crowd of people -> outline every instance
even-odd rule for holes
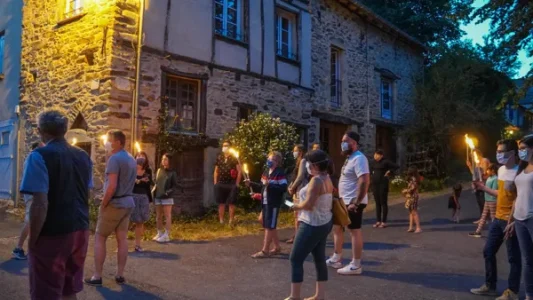
[[[43,142],[32,146],[33,150],[26,159],[20,192],[24,195],[27,214],[18,244],[12,253],[16,259],[25,259],[26,255],[22,249],[25,240],[29,235],[28,244],[30,291],[31,299],[74,299],[83,288],[83,284],[102,286],[102,272],[106,257],[106,241],[114,233],[118,246],[115,282],[122,285],[125,281],[124,272],[128,256],[127,234],[130,222],[135,224],[135,251],[143,252],[142,239],[144,233],[144,223],[150,218],[150,202],[155,206],[157,233],[153,240],[162,243],[169,242],[175,193],[180,189],[177,173],[171,169],[171,154],[164,154],[154,178],[146,152],[140,152],[133,156],[125,150],[126,136],[120,131],[110,131],[108,135],[104,190],[99,207],[94,246],[94,272],[90,278],[82,279],[89,238],[89,194],[92,187],[93,166],[88,153],[66,142],[67,117],[57,111],[45,111],[38,116],[38,131]],[[274,151],[268,154],[265,171],[257,183],[243,176],[239,162],[230,152],[231,142],[225,141],[222,145],[222,152],[215,164],[214,179],[215,197],[219,207],[219,222],[225,224],[225,210],[229,209],[229,224],[234,226],[237,191],[242,182],[250,189],[252,198],[260,201],[262,207],[259,220],[264,229],[264,240],[260,251],[251,256],[256,259],[267,258],[280,253],[281,249],[277,226],[280,209],[285,204],[293,208],[296,221],[294,236],[286,242],[294,244],[290,253],[291,275],[291,288],[288,300],[301,300],[304,262],[309,253],[313,256],[316,270],[316,291],[311,300],[324,299],[329,266],[342,275],[357,275],[363,272],[361,263],[363,244],[362,224],[364,211],[368,203],[368,193],[371,183],[376,204],[376,221],[373,228],[387,228],[389,179],[399,166],[384,158],[382,150],[377,150],[371,163],[360,150],[360,136],[354,132],[347,132],[340,140],[342,152],[346,158],[338,178],[334,174],[335,167],[331,158],[316,143],[308,154],[303,145],[296,145],[292,151],[296,164],[291,176],[286,176],[281,153]],[[477,152],[483,163],[479,165],[485,175],[473,184],[480,211],[477,229],[470,236],[479,237],[485,223],[491,219],[484,252],[486,271],[486,283],[470,292],[480,295],[496,295],[497,269],[496,255],[501,245],[506,243],[510,268],[508,287],[497,300],[517,299],[523,269],[527,300],[533,299],[533,134],[520,141],[504,140],[497,144],[497,166]],[[409,213],[409,232],[422,233],[418,208],[420,175],[415,167],[409,167],[407,174],[407,186],[402,192],[405,197],[405,207]],[[461,185],[455,185],[449,201],[454,221],[459,222]],[[351,234],[351,261],[343,266],[343,246],[345,229]],[[331,256],[326,256],[326,240],[333,231],[334,250]],[[292,202],[285,202],[286,192],[291,196]],[[346,222],[341,221],[344,211]]]

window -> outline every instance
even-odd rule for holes
[[[215,33],[236,40],[240,41],[244,41],[244,37],[242,27],[242,0],[215,0]]]
[[[392,81],[391,81],[387,79],[382,79],[381,84],[381,117],[387,119],[392,119],[392,102],[393,98],[392,91]]]
[[[80,15],[82,12],[82,4],[83,0],[66,0],[65,4],[64,17],[66,19],[74,17]]]
[[[168,128],[172,131],[182,131],[197,132],[199,127],[199,81],[179,77],[167,76],[166,81],[165,95],[168,100]]]
[[[249,119],[253,112],[253,109],[248,107],[239,107],[238,110],[238,121],[249,121]]]
[[[5,31],[1,31],[0,34],[0,74],[3,74],[3,63],[4,55],[5,35]]]
[[[9,145],[9,141],[10,133],[9,131],[5,131],[1,133],[0,140],[0,145]]]
[[[297,51],[296,16],[289,12],[285,11],[279,8],[276,13],[277,17],[276,24],[276,35],[277,55],[291,60],[298,60]]]
[[[331,102],[332,106],[336,107],[340,107],[342,98],[342,91],[341,68],[341,63],[340,59],[341,55],[341,50],[337,48],[331,47],[330,70],[331,74],[330,76],[330,80]]]
[[[320,134],[319,138],[320,140],[321,150],[326,151],[324,152],[329,153],[329,134],[330,136],[329,128],[320,126],[322,127],[320,129]]]

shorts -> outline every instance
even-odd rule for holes
[[[130,217],[130,221],[134,223],[143,223],[149,220],[150,216],[149,197],[145,194],[133,194],[133,198],[135,203],[135,207],[132,212]]]
[[[100,210],[97,223],[96,229],[96,233],[102,236],[107,237],[113,233],[117,231],[127,231],[128,229],[130,216],[134,208],[116,208],[110,205]]]
[[[363,212],[367,205],[365,204],[359,204],[357,207],[355,212],[350,210],[348,210],[348,214],[350,219],[350,223],[347,227],[352,230],[359,229],[361,229],[362,225],[363,216]]]
[[[276,229],[280,207],[278,206],[263,204],[262,211],[262,220],[263,228],[266,229]]]
[[[28,223],[29,223],[30,219],[30,211],[33,200],[28,200],[25,205],[25,222]]]
[[[226,204],[231,205],[235,203],[237,198],[238,188],[235,184],[231,184],[217,183],[215,186],[215,197],[218,204]]]
[[[89,230],[81,230],[72,233],[56,236],[40,236],[35,246],[30,249],[29,254],[29,266],[30,294],[32,300],[60,300],[65,296],[69,296],[83,291],[83,281],[84,265],[88,248],[89,236]]]
[[[174,200],[173,198],[169,198],[165,199],[155,198],[154,201],[154,205],[158,206],[163,205],[163,206],[170,205],[174,205]]]

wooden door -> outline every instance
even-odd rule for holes
[[[340,176],[341,169],[344,162],[345,158],[342,154],[341,145],[342,137],[346,132],[348,127],[344,124],[329,122],[321,120],[320,125],[320,141],[322,149],[327,152],[330,156],[334,163],[335,169],[335,176],[338,177]]]
[[[175,198],[176,202],[177,213],[184,212],[188,214],[195,215],[201,213],[203,209],[203,205],[204,159],[204,149],[197,149],[193,150],[189,150],[174,154],[173,158],[171,162],[172,167],[177,173],[179,184],[183,187],[183,191],[178,191]]]
[[[396,145],[396,141],[394,137],[394,129],[385,126],[381,126],[377,125],[376,128],[376,149],[382,149],[384,153],[385,158],[389,159],[391,161],[396,162],[397,160]]]

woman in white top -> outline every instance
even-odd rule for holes
[[[509,222],[508,229],[512,231],[513,225],[518,239],[522,256],[523,268],[523,272],[526,290],[526,300],[533,300],[533,135],[528,135],[521,140],[519,144],[519,157],[521,161],[515,179],[515,183],[517,191],[517,196]]]
[[[328,163],[328,157],[326,153],[320,150],[310,151],[306,158],[306,168],[309,174],[313,176],[309,184],[304,187],[300,190],[300,202],[292,207],[299,212],[298,218],[299,226],[297,233],[294,240],[294,245],[290,256],[290,260],[292,268],[292,273],[291,296],[285,300],[300,300],[301,285],[303,281],[303,263],[310,252],[313,256],[317,275],[316,292],[314,296],[306,299],[309,300],[319,300],[324,299],[325,295],[324,285],[328,278],[328,274],[326,262],[326,241],[332,227],[332,217],[333,185],[327,173]]]
[[[294,203],[296,204],[300,202],[300,196],[299,198],[300,191],[303,187],[307,185],[309,176],[306,167],[306,162],[305,157],[306,153],[303,145],[299,144],[294,147],[293,151],[293,155],[295,159],[295,167],[292,174],[293,180],[288,189],[289,194],[291,195]],[[299,212],[295,211],[295,236],[298,229],[298,213]],[[294,241],[294,235],[292,238],[286,241],[288,244],[292,244]]]

